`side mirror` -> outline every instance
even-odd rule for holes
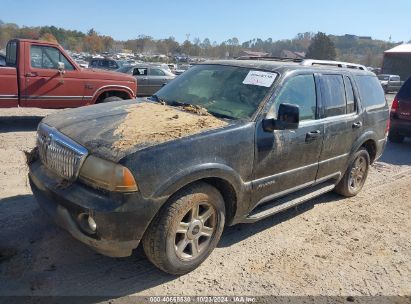
[[[293,104],[289,104],[283,103],[285,104],[280,104],[278,112],[278,119],[265,119],[262,121],[263,129],[268,132],[271,132],[275,130],[297,129],[299,124],[299,106]]]
[[[65,64],[62,62],[58,62],[58,68],[57,66],[58,71],[63,72],[65,68]]]

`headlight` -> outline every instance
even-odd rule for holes
[[[130,171],[125,167],[115,163],[90,155],[86,159],[80,170],[79,177],[81,181],[93,187],[105,189],[110,191],[125,192],[137,191],[138,188],[134,178]]]

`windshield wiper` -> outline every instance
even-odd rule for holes
[[[218,118],[232,119],[236,119],[237,118],[224,114],[219,113],[217,112],[209,111],[207,112],[214,116]]]

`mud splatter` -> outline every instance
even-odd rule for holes
[[[180,109],[164,105],[151,103],[134,104],[127,108],[128,113],[125,119],[117,128],[114,133],[119,139],[113,143],[113,148],[117,150],[126,150],[138,145],[153,145],[192,135],[209,130],[219,128],[228,124],[227,122],[210,115],[203,108],[190,107],[187,109],[184,108]]]

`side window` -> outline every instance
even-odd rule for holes
[[[53,47],[39,46],[34,45],[30,47],[31,66],[35,68],[48,69],[58,69],[58,62],[63,62],[66,70],[74,70],[74,68],[71,64],[58,49]]]
[[[308,120],[312,120],[316,118],[316,108],[317,104],[316,99],[316,93],[314,77],[313,75],[298,75],[288,80],[276,98],[274,103],[277,111],[278,111],[279,105],[283,103],[287,103],[294,104],[299,106],[300,117],[300,121]]]
[[[113,60],[109,60],[109,69],[118,69],[119,67],[117,63]]]
[[[134,68],[133,73],[134,76],[146,76],[147,74],[147,68]]]
[[[165,76],[165,73],[160,69],[155,68],[151,68],[150,71],[150,75],[153,76]]]
[[[346,114],[346,106],[345,91],[343,79],[343,75],[321,75],[322,92],[322,96],[324,111],[324,117],[328,117]]]
[[[368,109],[380,108],[385,106],[386,102],[384,92],[381,85],[376,76],[371,76],[366,75],[362,76],[356,76],[355,78],[363,106]]]
[[[351,81],[347,76],[344,76],[345,88],[345,92],[347,104],[347,113],[352,113],[356,112],[355,98]]]
[[[16,41],[12,41],[7,44],[6,53],[6,65],[9,66],[13,67],[17,65],[17,43]]]

